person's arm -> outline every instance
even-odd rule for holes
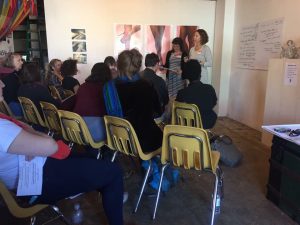
[[[8,149],[8,152],[14,154],[19,154],[29,156],[49,156],[57,152],[58,148],[58,146],[54,139],[48,136],[38,135],[34,133],[32,133],[23,129],[16,137],[12,143],[10,145]]]
[[[205,62],[203,64],[204,67],[212,67],[212,54],[210,48],[207,46],[206,46],[204,54],[206,55],[204,55],[205,59]]]
[[[78,90],[80,85],[78,84],[79,85],[75,85],[73,88],[73,92],[76,94]]]

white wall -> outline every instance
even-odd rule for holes
[[[55,58],[66,59],[72,56],[71,28],[81,28],[86,29],[87,39],[87,46],[88,64],[79,64],[79,68],[80,72],[79,79],[82,83],[85,77],[89,75],[90,70],[94,63],[101,61],[108,55],[113,55],[113,23],[127,24],[125,23],[134,24],[179,25],[198,25],[205,29],[211,38],[208,45],[213,49],[215,14],[215,1],[191,0],[186,1],[178,0],[133,0],[129,1],[113,0],[87,0],[83,1],[79,0],[66,1],[58,0],[44,0],[45,11],[49,59]]]
[[[249,126],[259,130],[263,122],[266,89],[267,83],[267,71],[257,70],[240,69],[235,67],[238,51],[239,30],[244,26],[245,26],[282,17],[284,18],[282,42],[283,46],[288,39],[293,39],[298,47],[300,44],[300,29],[296,28],[299,23],[299,17],[300,1],[296,0],[288,0],[284,1],[280,0],[236,0],[235,13],[233,47],[232,62],[230,76],[230,88],[228,106],[228,116]],[[221,87],[227,88],[228,83],[221,82]]]

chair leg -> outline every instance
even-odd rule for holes
[[[35,225],[36,220],[36,216],[32,216],[30,220],[30,225]]]
[[[161,189],[164,173],[165,169],[169,166],[169,163],[168,163],[164,165],[161,170],[161,174],[160,181],[157,193],[155,205],[153,214],[152,219],[154,220],[155,218],[157,209],[160,196]]]
[[[140,192],[136,205],[135,210],[134,208],[134,213],[136,213],[140,202],[142,196],[144,191],[145,186],[147,182],[150,172],[152,168],[152,163],[150,159],[149,161],[149,166],[147,170],[146,174],[144,178],[143,184],[141,189]]]
[[[118,152],[119,151],[115,151],[111,160],[111,162],[114,162],[115,159]]]
[[[212,210],[211,225],[213,225],[214,224],[215,214],[220,214],[221,200],[223,197],[223,173],[220,167],[218,167],[215,176],[215,181],[213,199],[213,205]]]
[[[57,213],[58,217],[62,219],[65,224],[70,225],[73,223],[70,223],[68,219],[63,215],[57,206],[51,206],[52,209]]]

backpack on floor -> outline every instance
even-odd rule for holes
[[[220,152],[220,161],[225,165],[230,167],[234,167],[238,165],[241,161],[243,157],[243,155],[242,154],[234,144],[232,140],[229,136],[225,135],[214,135],[210,140],[212,149]]]

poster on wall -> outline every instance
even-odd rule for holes
[[[76,61],[80,64],[87,64],[87,54],[78,53],[74,53],[76,54],[73,54],[73,59],[78,60]]]
[[[189,52],[189,50],[192,46],[193,48],[193,37],[194,33],[198,28],[198,26],[186,26],[180,25],[182,26],[177,26],[176,31],[176,37],[180,37],[183,41],[184,43],[184,47],[185,51]]]
[[[239,45],[239,49],[237,61],[237,68],[255,69],[268,70],[268,63],[270,58],[279,58],[282,48],[281,50],[282,29],[284,20],[283,18],[279,18],[273,20],[262,22],[248,26],[242,27],[240,31]]]
[[[143,45],[142,36],[142,27],[141,25],[127,24],[114,24],[114,55],[116,56],[121,52],[124,50],[128,50],[133,48],[137,48],[140,51],[142,51],[142,43]]]
[[[166,56],[167,52],[171,49],[171,26],[165,25],[147,25],[146,28],[146,53],[156,53],[159,57],[161,64],[163,65],[165,64]]]
[[[86,33],[85,29],[71,29],[72,45],[73,59],[77,60],[79,64],[87,64],[87,52],[86,37]]]

